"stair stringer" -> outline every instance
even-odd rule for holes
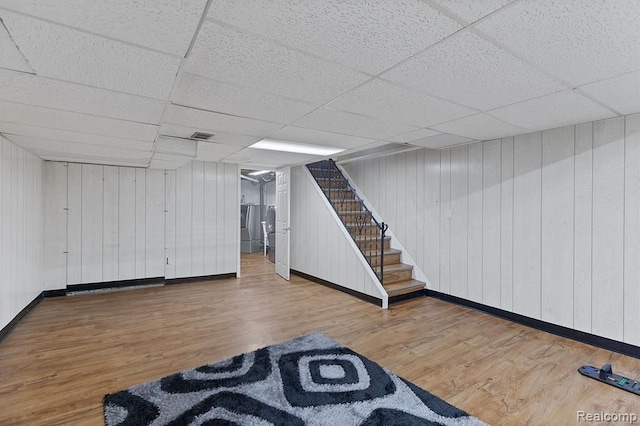
[[[413,278],[417,280],[425,283],[425,289],[433,288],[431,283],[412,257],[392,231],[390,226],[385,235],[392,237],[390,242],[391,248],[401,250],[401,262],[413,267]],[[357,185],[344,168],[340,164],[336,163],[336,165],[363,202],[364,202],[375,218],[383,218],[375,209],[372,203],[368,200],[363,192]]]
[[[303,202],[292,200],[292,223],[291,268],[330,282],[337,285],[381,300],[383,309],[388,309],[388,294],[371,268],[337,214],[306,166],[299,166],[292,169],[292,198],[302,194],[307,199]],[[321,255],[326,256],[324,265],[316,265],[309,260],[309,256],[316,256],[317,252],[301,252],[310,246],[308,241],[292,241],[295,239],[304,238],[299,229],[307,218],[307,225],[318,226],[318,223],[309,223],[310,215],[317,215],[318,222],[328,227],[336,227],[328,232],[338,239],[334,243],[344,248],[345,252],[341,250],[329,250]],[[343,264],[345,270],[339,270]],[[314,240],[311,244],[318,243]],[[320,232],[327,232],[320,229]],[[350,280],[349,278],[358,277]]]

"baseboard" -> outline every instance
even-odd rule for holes
[[[39,304],[43,297],[42,292],[37,296],[26,306],[4,327],[0,331],[0,344],[10,334],[17,325],[33,308]]]
[[[640,347],[630,344],[595,335],[536,319],[461,298],[431,290],[427,290],[427,296],[439,299],[448,302],[472,308],[485,313],[520,324],[552,334],[567,338],[594,346],[640,359]]]
[[[165,277],[153,277],[151,278],[136,279],[119,281],[101,282],[80,284],[68,285],[66,289],[66,293],[74,292],[98,290],[119,288],[151,285],[156,284],[165,284]]]
[[[359,299],[373,304],[377,306],[382,307],[382,300],[374,297],[336,284],[311,275],[295,270],[290,270],[290,273],[299,276],[308,280],[325,286],[345,293],[355,297]]]
[[[202,276],[188,277],[168,279],[164,281],[166,285],[171,285],[180,284],[193,283],[205,281],[219,280],[223,279],[236,278],[238,274],[234,273],[228,273],[224,274],[212,275]]]
[[[57,289],[55,290],[46,290],[42,292],[42,296],[45,298],[49,298],[56,297],[66,296],[68,290],[64,289]]]
[[[388,304],[391,305],[392,303],[396,303],[402,301],[427,296],[426,290],[422,290],[414,292],[391,297],[388,298]]]

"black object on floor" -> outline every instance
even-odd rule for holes
[[[640,395],[640,382],[614,373],[610,364],[605,364],[601,369],[591,366],[581,366],[578,370],[581,374],[599,381],[624,390],[628,391],[637,395]]]

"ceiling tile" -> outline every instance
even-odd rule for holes
[[[155,169],[172,170],[177,169],[183,166],[188,163],[191,159],[187,160],[183,159],[173,161],[169,160],[164,160],[152,158],[149,164],[149,169]]]
[[[159,136],[156,142],[154,157],[159,153],[184,156],[195,157],[197,148],[197,143],[196,141]]]
[[[623,114],[630,114],[640,112],[640,71],[626,74],[620,76],[579,87],[579,89],[611,108]]]
[[[86,31],[180,56],[184,56],[196,30],[207,0],[148,0],[140,1],[120,0],[98,1],[74,0],[57,1],[43,0],[2,0],[3,7]]]
[[[461,136],[448,134],[441,134],[414,141],[410,143],[413,145],[420,146],[422,147],[436,149],[448,147],[465,143],[473,141],[473,139],[466,138]]]
[[[528,133],[532,129],[520,127],[506,123],[487,114],[482,113],[434,126],[434,129],[439,130],[443,132],[478,140],[486,140]]]
[[[336,110],[325,108],[321,108],[293,123],[297,127],[301,127],[340,133],[374,139],[383,139],[416,130],[416,128],[412,126],[390,122]]]
[[[302,164],[314,161],[320,157],[311,155],[265,150],[259,149],[245,148],[237,153],[228,156],[224,158],[223,162],[236,162],[241,164],[270,169],[283,167],[289,165],[298,164]]]
[[[352,112],[376,118],[389,120],[421,127],[425,127],[475,113],[477,111],[429,96],[414,90],[408,89],[386,81],[375,79],[345,94],[328,105],[331,108]]]
[[[217,142],[235,145],[241,147],[248,146],[256,142],[262,138],[259,137],[242,135],[224,132],[216,132],[207,142]],[[193,128],[168,124],[162,124],[159,133],[166,136],[173,136],[183,138],[190,138],[195,131],[200,131],[200,129]]]
[[[393,137],[386,139],[389,141],[401,143],[407,143],[436,135],[438,135],[440,132],[429,129],[421,129],[413,131],[404,134]]]
[[[548,72],[576,86],[640,69],[640,3],[636,0],[600,1],[588,0],[567,0],[559,1],[545,0],[543,1],[521,1],[478,24],[477,28]]]
[[[386,73],[382,74],[383,78],[480,110],[486,110],[562,90],[564,86],[532,68],[510,54],[467,30],[457,34]]]
[[[19,124],[0,121],[0,133],[8,135],[18,135],[39,138],[51,139],[95,145],[100,145],[123,148],[141,150],[150,150],[153,145],[153,141],[146,141],[92,134],[76,132],[65,130],[47,128],[29,125]]]
[[[303,0],[272,0],[266,8],[263,3],[250,0],[213,0],[209,17],[261,36],[372,74],[376,74],[440,40],[461,28],[459,24],[419,0],[375,0],[364,2],[353,0],[344,1],[328,0],[311,2]]]
[[[172,104],[168,106],[163,122],[189,127],[196,128],[200,131],[215,133],[219,131],[223,132],[262,137],[267,136],[283,126],[280,124],[229,115],[180,106]]]
[[[198,146],[196,159],[204,161],[219,161],[226,157],[230,155],[238,152],[244,148],[236,146],[215,143],[203,142],[199,142]]]
[[[369,76],[330,62],[263,40],[258,37],[220,26],[214,22],[208,21],[203,25],[195,45],[185,65],[185,71],[241,86],[244,86],[295,99],[322,104],[367,80]]]
[[[120,120],[47,108],[10,102],[0,101],[0,116],[3,121],[19,124],[36,126],[46,128],[71,131],[130,139],[149,141],[154,141],[158,131],[158,126],[130,121]]]
[[[320,145],[344,148],[351,148],[367,144],[375,141],[372,139],[334,133],[311,129],[289,126],[283,128],[269,136],[270,139],[305,143],[310,144]]]
[[[491,111],[490,114],[514,125],[534,130],[550,129],[563,126],[608,118],[615,116],[613,112],[574,92],[568,90],[563,92],[550,95],[502,108]]]
[[[115,41],[36,19],[11,13],[3,13],[3,21],[15,42],[33,69],[39,75],[137,95],[160,99],[168,99],[180,64],[180,59]]]
[[[216,112],[281,123],[289,123],[315,109],[315,105],[263,92],[250,88],[236,86],[187,73],[184,73],[174,93],[173,98],[174,103]]]
[[[24,73],[0,69],[0,100],[22,103],[51,108],[144,123],[159,124],[166,102],[158,100],[120,93],[57,80],[50,79]]]
[[[0,52],[3,52],[0,56],[0,68],[4,68],[26,72],[34,72],[32,68],[31,68],[22,54],[18,49],[8,32],[1,19],[0,21]]]
[[[471,1],[449,0],[431,0],[435,3],[444,7],[464,20],[469,23],[474,22],[483,17],[493,12],[514,1],[515,0],[493,0]]]

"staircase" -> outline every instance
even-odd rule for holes
[[[326,160],[306,165],[307,167],[340,218],[343,224],[384,287],[389,297],[389,303],[424,295],[425,283],[412,278],[413,274],[413,266],[401,263],[401,251],[390,247],[390,237],[385,235],[387,225],[376,220],[356,193],[333,160]]]

